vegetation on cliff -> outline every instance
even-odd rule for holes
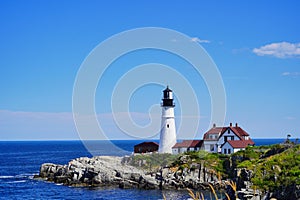
[[[300,145],[296,145],[291,143],[287,143],[285,144],[278,144],[270,146],[249,147],[244,151],[240,151],[233,155],[236,159],[236,163],[238,168],[245,168],[252,171],[253,173],[251,181],[255,186],[262,189],[274,191],[283,187],[294,185],[300,185]]]
[[[154,171],[161,168],[166,166],[180,170],[186,169],[191,170],[195,169],[196,164],[200,164],[204,167],[208,169],[214,174],[224,177],[227,177],[225,166],[225,161],[228,161],[229,157],[225,155],[213,153],[209,153],[204,151],[193,151],[191,152],[186,152],[182,154],[175,155],[169,154],[155,154],[157,153],[149,154],[136,154],[132,156],[128,164],[141,168],[145,170]]]
[[[201,180],[205,182],[207,177],[216,177],[211,180],[234,180],[239,190],[245,187],[244,181],[248,181],[247,188],[252,187],[255,192],[257,188],[263,191],[273,193],[273,196],[284,199],[288,199],[292,196],[298,196],[300,185],[300,145],[289,142],[286,143],[267,146],[247,147],[245,150],[237,152],[229,156],[221,154],[210,153],[203,151],[191,152],[187,152],[183,154],[176,155],[166,154],[151,154],[137,155],[133,156],[131,163],[135,165],[151,171],[154,169],[158,170],[162,168],[167,167],[177,173],[177,175],[183,174],[198,175],[198,173],[194,173],[195,170],[201,173],[205,171],[204,179]],[[245,174],[240,174],[237,172],[242,172]]]
[[[178,160],[179,155],[165,154],[160,154],[155,153],[151,154],[135,154],[135,155],[130,157],[127,162],[131,165],[142,169],[144,170],[148,170],[149,172],[158,170],[162,167],[171,165],[171,163],[176,162],[174,161]]]
[[[206,168],[210,169],[212,173],[218,175],[218,176],[227,177],[227,174],[225,168],[225,161],[227,161],[229,157],[225,155],[221,154],[214,153],[210,153],[203,151],[199,151],[193,152],[195,151],[191,152],[187,152],[180,156],[177,160],[172,163],[172,166],[178,166],[180,170],[181,169],[186,168],[192,168],[196,165],[193,164],[201,164]]]
[[[233,177],[233,170],[236,168],[244,168],[253,172],[251,182],[259,188],[267,190],[272,190],[285,185],[300,185],[300,144],[286,143],[284,144],[279,144],[268,146],[247,147],[246,150],[240,151],[229,156],[221,154],[211,153],[203,151],[191,152],[187,152],[183,154],[176,155],[166,154],[151,154],[137,155],[133,156],[130,164],[141,167],[145,169],[152,170],[167,166],[171,167],[175,167],[179,170],[187,169],[191,171],[196,164],[201,164],[208,169],[210,169],[212,173],[222,177],[222,179]]]

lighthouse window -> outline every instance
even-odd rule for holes
[[[169,128],[169,124],[167,124],[167,128]]]

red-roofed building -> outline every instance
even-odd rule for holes
[[[203,144],[203,140],[183,140],[182,142],[178,143],[175,144],[172,148],[172,152],[173,154],[177,154],[191,151],[197,151],[201,149]]]
[[[221,146],[222,152],[224,154],[229,154],[234,153],[238,151],[243,150],[248,146],[253,146],[254,144],[254,143],[251,139],[249,140],[229,140],[226,142]]]
[[[134,146],[134,153],[142,153],[157,152],[159,147],[159,145],[155,142],[143,142]]]
[[[203,139],[203,144],[204,150],[208,152],[212,152],[216,153],[218,152],[217,143],[221,134],[225,131],[226,131],[227,127],[218,127],[214,124],[212,128],[207,132],[204,134]]]
[[[221,134],[217,143],[218,147],[218,152],[220,152],[224,154],[230,154],[238,151],[242,149],[244,149],[249,145],[254,145],[254,143],[251,139],[248,133],[238,126],[237,122],[233,127],[231,122],[230,125],[230,126]],[[235,141],[233,142],[229,142],[228,144],[228,141]]]
[[[250,145],[254,145],[254,143],[251,139],[248,133],[236,124],[234,127],[231,122],[229,127],[216,127],[215,125],[207,132],[203,135],[204,147],[205,151],[219,153],[230,154],[239,150],[244,149],[245,149],[246,146]],[[233,142],[228,142],[228,141],[232,141]]]

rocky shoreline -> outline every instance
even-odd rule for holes
[[[144,174],[143,171],[132,166],[122,164],[122,157],[104,156],[98,156],[90,158],[83,157],[72,160],[66,165],[59,165],[51,163],[45,163],[41,166],[39,175],[35,178],[41,178],[47,181],[58,183],[71,186],[118,186],[122,188],[135,188],[154,189],[159,186],[155,178],[154,178],[149,175]]]
[[[40,179],[52,182],[75,187],[82,186],[86,187],[113,186],[127,189],[127,188],[150,189],[175,189],[177,190],[189,188],[199,191],[204,190],[210,190],[210,185],[214,187],[215,190],[227,192],[232,198],[235,198],[235,193],[224,180],[219,180],[216,174],[209,169],[200,164],[193,166],[191,171],[186,169],[180,170],[170,167],[164,167],[153,171],[143,170],[128,164],[132,157],[127,156],[123,157],[107,156],[97,156],[90,158],[86,157],[76,158],[65,165],[61,165],[50,163],[45,163],[41,166],[39,175],[35,176],[36,179]],[[253,199],[251,200],[261,199],[258,191],[254,191],[250,189],[243,189],[237,192],[242,199]],[[242,174],[246,172],[238,172]]]
[[[41,166],[39,175],[34,178],[40,178],[44,180],[71,186],[117,186],[121,188],[159,189],[182,189],[188,187],[194,189],[207,189],[208,185],[206,181],[200,179],[195,170],[194,173],[186,173],[178,175],[172,168],[167,167],[155,172],[149,172],[127,164],[127,162],[129,157],[98,156],[90,158],[83,157],[72,160],[66,165],[61,165],[50,163],[45,163]],[[207,180],[209,179],[212,184],[215,182],[214,186],[220,189],[222,188],[216,177],[209,174]]]
[[[197,152],[191,152],[177,156],[170,154],[136,154],[129,156],[120,157],[110,156],[98,156],[90,158],[84,157],[71,160],[67,165],[61,165],[50,163],[42,164],[39,174],[35,178],[53,182],[70,186],[101,186],[111,186],[123,188],[156,189],[193,189],[196,191],[211,190],[211,186],[217,191],[228,194],[231,199],[260,200],[278,199],[289,200],[300,200],[299,168],[300,158],[300,145],[292,144],[291,143],[278,145],[256,147],[252,147],[229,156],[217,154],[212,154],[201,151]]]

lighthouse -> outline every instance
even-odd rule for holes
[[[167,85],[167,87],[163,92],[163,97],[161,106],[162,108],[162,113],[160,139],[159,148],[158,152],[161,153],[172,153],[172,148],[176,143],[176,129],[175,125],[174,108],[175,106],[173,100],[173,96],[172,91]]]

